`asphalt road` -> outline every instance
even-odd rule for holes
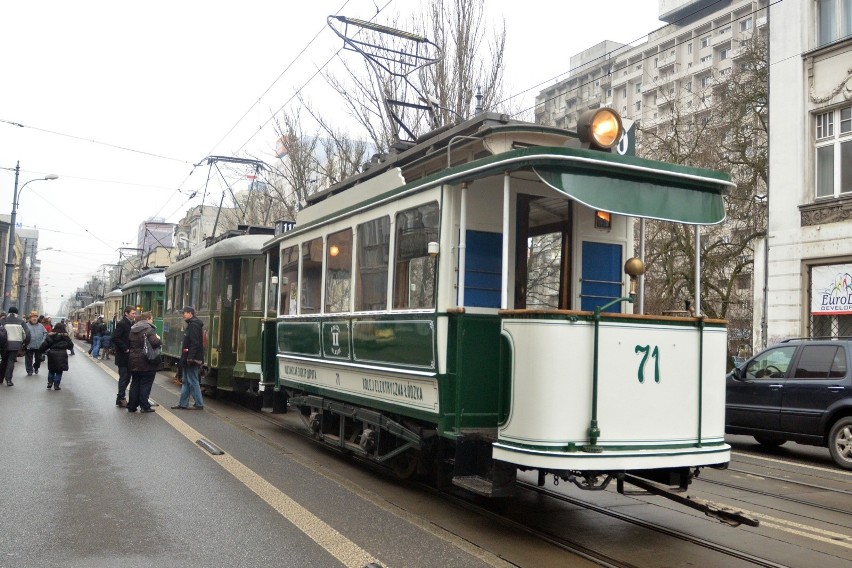
[[[210,400],[205,411],[169,410],[179,396],[169,376],[159,375],[151,397],[161,405],[152,414],[132,414],[115,406],[116,376],[110,365],[94,361],[80,348],[62,382],[62,391],[47,391],[45,367],[38,376],[26,377],[22,357],[16,366],[13,387],[0,386],[0,481],[0,567],[195,566],[365,566],[372,562],[384,566],[495,566],[476,557],[481,551],[440,538],[416,523],[406,522],[328,476],[320,475],[283,448],[273,448],[254,433],[227,420],[227,407]],[[226,452],[214,457],[195,442],[203,437]]]

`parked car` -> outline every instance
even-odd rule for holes
[[[726,433],[751,435],[763,446],[778,446],[788,441],[804,444],[828,447],[832,458],[841,468],[852,470],[852,352],[852,339],[794,339],[769,347],[746,361],[726,376]]]

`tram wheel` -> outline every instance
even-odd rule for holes
[[[407,451],[392,460],[391,467],[397,478],[406,480],[412,478],[417,471],[419,456],[418,452]]]

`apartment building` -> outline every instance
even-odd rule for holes
[[[646,126],[665,119],[672,110],[673,103],[677,101],[682,112],[698,111],[712,103],[712,83],[736,71],[736,59],[743,51],[743,43],[767,22],[766,1],[660,0],[660,18],[666,25],[650,33],[643,44],[632,46],[610,41],[604,41],[570,58],[569,77],[542,91],[536,98],[536,121],[570,129],[575,125],[580,111],[607,105],[620,112],[624,117],[640,121]]]

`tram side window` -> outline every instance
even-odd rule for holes
[[[296,313],[298,294],[298,266],[299,246],[286,247],[281,252],[281,273],[279,285],[280,287],[280,315],[295,315]]]
[[[174,278],[168,278],[166,286],[166,312],[170,312],[174,310]]]
[[[198,308],[198,301],[200,297],[200,290],[201,286],[200,277],[200,268],[196,268],[191,271],[191,295],[189,301],[189,305]]]
[[[182,292],[183,288],[182,284],[183,280],[182,281],[183,275],[178,275],[173,278],[172,284],[173,292],[173,310],[177,312],[182,309],[183,305],[182,300]]]
[[[435,289],[437,265],[436,258],[428,255],[428,243],[438,240],[439,209],[437,203],[430,203],[398,213],[396,219],[396,245],[394,279],[394,299],[393,308],[398,309],[408,309],[431,308],[435,307]]]
[[[191,305],[191,276],[189,272],[183,273],[182,297],[181,310],[183,306]]]
[[[389,261],[390,229],[390,217],[386,216],[357,226],[358,241],[355,311],[382,310],[387,308],[387,284]]]
[[[197,308],[202,309],[208,309],[210,305],[210,279],[211,264],[206,264],[201,267],[201,284],[200,299]]]
[[[323,239],[321,237],[302,243],[302,264],[300,314],[312,314],[319,313],[321,308],[321,290],[323,255]]]
[[[255,258],[253,261],[253,269],[251,275],[251,284],[252,288],[251,303],[251,310],[256,311],[262,310],[263,304],[263,295],[266,264],[265,262],[265,258]]]
[[[352,252],[352,229],[347,229],[342,231],[328,235],[326,277],[325,313],[337,313],[350,311]]]

